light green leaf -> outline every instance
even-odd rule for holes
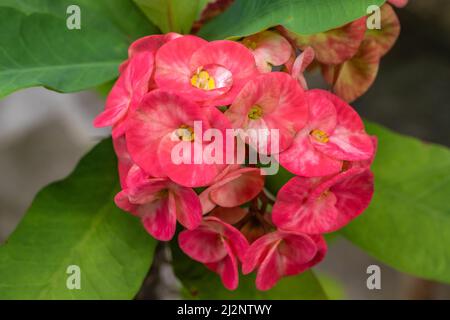
[[[316,274],[316,276],[318,279],[320,283],[330,300],[343,300],[347,298],[346,295],[345,288],[344,284],[340,281],[340,279],[335,278],[326,273],[321,272]]]
[[[119,188],[115,157],[110,139],[101,143],[82,159],[74,173],[64,180],[48,186],[39,193],[25,217],[6,243],[0,247],[0,299],[133,299],[149,269],[156,243],[142,228],[138,219],[118,209],[112,200]],[[81,290],[70,290],[65,286],[69,276],[66,272],[69,265],[78,265],[81,271]]]
[[[385,0],[236,0],[232,6],[223,14],[214,19],[200,30],[200,35],[208,39],[214,39],[233,38],[240,37],[255,33],[277,25],[282,25],[292,31],[301,34],[311,34],[326,31],[343,25],[359,18],[367,14],[367,8],[371,5],[381,5]]]
[[[372,169],[375,175],[375,193],[372,203],[364,213],[343,230],[344,236],[381,261],[401,271],[422,277],[450,283],[450,149],[437,145],[424,143],[412,138],[397,134],[380,126],[368,122],[367,127],[367,132],[378,136],[378,152]]]
[[[151,26],[135,6],[124,0],[104,1],[71,1],[67,0],[55,1],[46,0],[34,1],[28,0],[20,1],[0,0],[0,80],[0,98],[17,90],[33,86],[44,86],[57,91],[66,92],[79,91],[93,87],[113,79],[117,76],[119,64],[127,58],[127,46],[135,39],[143,35],[156,32],[155,27]],[[69,30],[66,25],[66,9],[69,4],[79,4],[81,9],[81,29]],[[127,11],[127,19],[122,18]]]
[[[194,21],[198,18],[208,2],[208,0],[133,0],[153,23],[158,26],[163,33],[172,32],[176,32],[184,34],[190,33]]]
[[[201,264],[192,260],[181,251],[175,242],[172,242],[173,266],[176,275],[183,285],[183,296],[188,299],[235,299],[239,300],[246,299],[278,299],[309,300],[328,299],[319,281],[312,271],[307,271],[297,276],[286,277],[280,281],[277,285],[268,291],[260,291],[255,288],[255,275],[240,276],[238,289],[234,291],[227,290],[222,284],[219,276],[211,271]]]

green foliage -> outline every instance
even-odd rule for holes
[[[138,9],[130,2],[125,0],[75,1],[25,0],[21,1],[11,0],[0,0],[0,88],[0,97],[20,89],[33,86],[44,86],[57,91],[66,92],[79,91],[93,87],[113,79],[117,76],[119,64],[126,59],[128,45],[135,39],[143,35],[157,32],[156,28],[150,25]],[[67,7],[72,4],[78,4],[81,9],[81,30],[69,30],[66,25]],[[123,12],[127,12],[127,19],[123,19]]]
[[[378,125],[369,123],[367,129],[369,133],[377,135],[379,140],[377,156],[372,169],[375,175],[375,194],[371,204],[366,211],[346,228],[342,232],[344,236],[381,261],[404,272],[410,273],[422,277],[450,283],[450,204],[449,200],[450,190],[450,152],[447,148],[432,144],[427,144],[412,138],[397,134]]]
[[[0,299],[133,299],[149,269],[156,243],[142,228],[139,220],[117,208],[112,200],[119,188],[116,170],[116,163],[111,141],[107,140],[101,143],[82,159],[74,173],[64,180],[48,186],[39,193],[25,217],[5,244],[0,247]],[[81,269],[81,290],[68,290],[66,286],[68,275],[66,271],[69,265],[78,265]]]
[[[282,25],[292,31],[302,34],[311,34],[326,31],[340,26],[357,19],[367,14],[367,8],[371,5],[381,5],[385,0],[269,0],[236,0],[232,6],[223,14],[214,19],[200,30],[200,36],[210,39],[236,38],[255,33],[278,25]]]
[[[158,26],[163,33],[172,32],[176,32],[184,34],[190,33],[193,23],[200,15],[202,11],[208,2],[208,0],[133,0],[142,10],[145,14],[154,24]]]
[[[290,299],[309,300],[328,299],[319,281],[312,271],[307,271],[297,276],[287,277],[283,278],[275,287],[268,291],[258,291],[255,286],[255,274],[244,276],[240,276],[238,289],[234,291],[230,291],[224,288],[219,276],[209,270],[201,264],[192,260],[181,251],[174,240],[172,243],[173,264],[175,273],[182,283],[184,297],[188,299],[234,299],[238,300],[245,299]]]

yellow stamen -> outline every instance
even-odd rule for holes
[[[263,111],[261,107],[257,105],[254,105],[250,110],[248,113],[248,118],[252,120],[257,120],[261,118],[263,114]]]
[[[327,143],[329,140],[328,134],[322,130],[316,129],[312,131],[311,131],[310,135],[314,137],[317,141],[323,143]]]
[[[211,90],[216,88],[214,78],[210,76],[210,75],[207,71],[203,70],[198,70],[196,74],[194,74],[191,78],[191,83],[193,86],[203,90]]]
[[[181,125],[177,130],[177,135],[181,141],[190,142],[194,141],[195,139],[195,134],[193,128],[189,126],[185,125]]]

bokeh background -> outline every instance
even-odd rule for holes
[[[63,95],[40,88],[32,88],[15,93],[0,101],[0,243],[6,240],[21,219],[37,192],[48,183],[64,178],[72,171],[80,158],[94,145],[109,134],[108,130],[93,129],[91,122],[103,107],[103,98],[97,92],[86,92]],[[407,7],[398,11],[402,25],[402,33],[395,47],[382,61],[376,82],[366,95],[353,104],[363,117],[382,124],[401,133],[450,147],[450,0],[411,0]],[[323,282],[336,298],[359,299],[450,299],[450,286],[443,285],[402,274],[378,262],[344,239],[338,238],[333,241],[326,259],[317,269]],[[138,298],[177,298],[177,282],[170,269],[164,248],[160,248],[158,254],[160,262],[153,268]],[[372,264],[380,265],[382,272],[382,290],[368,290],[366,286],[366,268]]]

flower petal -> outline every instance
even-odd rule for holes
[[[225,258],[218,262],[208,263],[206,265],[209,269],[219,274],[221,278],[223,285],[229,290],[235,290],[238,286],[239,276],[238,271],[237,260],[233,253],[231,247],[226,243],[223,244],[228,253]]]
[[[369,205],[373,195],[374,189],[373,175],[370,170],[358,171],[351,169],[346,174],[342,174],[330,189],[330,190],[337,197],[336,208],[340,213],[334,225],[334,229],[338,229],[344,226],[364,211]]]
[[[264,129],[269,134],[266,139],[257,138],[249,131],[244,139],[247,142],[261,153],[272,153],[271,147],[272,130],[278,130],[279,134],[278,149],[279,152],[285,150],[292,142],[297,131],[305,126],[308,116],[308,109],[304,91],[296,81],[286,73],[280,72],[274,72],[265,74],[259,76],[245,86],[226,113],[235,128],[252,129],[259,135]],[[260,114],[253,118],[249,114],[256,109]]]
[[[176,208],[174,199],[169,193],[169,196],[161,199],[138,207],[137,214],[141,217],[143,225],[149,234],[150,234],[158,240],[163,241],[168,241],[172,239],[175,233],[176,227]]]
[[[199,67],[211,65],[219,65],[231,72],[233,85],[230,90],[223,94],[214,98],[207,105],[216,106],[230,105],[241,89],[250,79],[258,74],[254,58],[251,52],[246,47],[239,43],[227,40],[216,40],[218,41],[213,41],[201,47],[192,55],[191,64],[191,69],[195,70]]]
[[[289,59],[293,49],[288,41],[282,36],[276,32],[272,31],[263,31],[261,32],[243,39],[243,44],[247,46],[254,54],[258,69],[262,73],[271,71],[273,66],[279,66],[285,64]]]
[[[315,58],[315,54],[314,50],[310,47],[306,47],[300,55],[294,61],[291,73],[292,75],[306,91],[308,88],[306,80],[304,76],[304,73],[309,65],[313,62]]]
[[[137,208],[137,205],[133,204],[129,201],[129,199],[127,191],[123,190],[122,190],[115,196],[114,201],[117,206],[118,207],[123,210],[130,213],[134,214]]]
[[[373,156],[374,150],[372,141],[369,135],[364,132],[364,125],[361,119],[357,113],[352,107],[335,95],[321,90],[320,93],[327,97],[335,106],[337,113],[337,125],[333,132],[329,137],[329,141],[325,143],[318,142],[312,138],[311,140],[316,149],[335,159],[353,161],[370,159]]]
[[[374,81],[378,72],[380,56],[379,48],[376,42],[372,40],[364,40],[361,45],[357,53],[349,60],[339,65],[322,65],[322,73],[326,82],[334,86],[332,91],[349,103],[353,101],[365,93],[370,87]]]
[[[325,176],[327,175],[334,174],[340,171],[342,167],[342,161],[331,158],[316,149],[312,144],[309,138],[309,129],[304,129],[297,134],[292,145],[285,151],[279,154],[278,159],[279,163],[286,169],[291,172],[298,175],[309,177]]]
[[[183,252],[193,259],[202,263],[208,263],[217,262],[223,259],[228,253],[220,236],[220,234],[203,224],[199,227],[193,230],[186,230],[181,232],[178,237],[178,242],[180,247]]]
[[[194,229],[199,226],[202,220],[202,210],[200,201],[198,196],[195,191],[189,188],[172,185],[171,190],[173,194],[175,199],[177,211],[176,212],[177,216],[177,220],[185,227],[190,230]]]
[[[243,168],[238,170],[234,179],[223,185],[217,188],[214,188],[210,193],[210,197],[213,202],[222,207],[226,207],[230,208],[239,206],[249,201],[261,192],[264,186],[264,179],[259,168]]]
[[[183,36],[177,33],[171,32],[164,35],[152,35],[143,37],[133,42],[130,46],[128,52],[130,58],[137,54],[141,52],[150,52],[155,53],[165,43],[180,37]]]
[[[388,2],[399,8],[401,8],[407,5],[409,1],[410,0],[388,0]]]
[[[269,233],[253,242],[245,254],[242,265],[242,272],[244,275],[250,273],[261,264],[268,254],[272,250],[276,247],[277,242],[281,241],[279,234],[275,233]]]
[[[306,269],[305,266],[315,258],[318,250],[315,241],[309,236],[305,234],[298,234],[289,232],[279,231],[278,232],[283,240],[277,247],[278,263],[280,264],[283,271],[283,275],[294,275],[298,274]]]
[[[221,207],[217,207],[211,212],[210,216],[215,217],[231,225],[235,224],[242,220],[248,213],[249,212],[245,209],[240,207],[226,208]]]
[[[117,137],[123,134],[125,127],[119,125],[123,124],[129,111],[134,109],[148,91],[148,86],[154,67],[154,59],[152,53],[138,53],[129,62],[108,96],[104,112],[99,115],[94,121],[94,126],[99,127],[110,126],[114,126],[113,131],[113,136]]]
[[[280,228],[308,234],[319,234],[332,232],[342,227],[361,213],[369,205],[373,192],[373,177],[369,170],[354,168],[346,171],[330,178],[315,179],[299,177],[292,178],[279,192],[273,209],[272,218],[275,224]]]
[[[277,198],[272,211],[272,218],[275,225],[280,228],[296,232],[312,234],[317,234],[329,229],[333,228],[339,213],[335,207],[336,201],[336,196],[330,192],[326,193],[325,190],[317,195],[314,193],[322,179],[317,179],[298,177],[294,177],[283,186],[278,193]]]
[[[195,133],[195,138],[192,142],[188,141],[174,141],[172,137],[168,135],[161,139],[158,149],[158,159],[160,164],[170,179],[177,183],[187,187],[202,187],[210,185],[221,171],[226,167],[226,129],[231,128],[231,125],[226,117],[216,108],[204,108],[199,110],[202,112],[202,117],[207,117],[202,123],[203,127],[216,129],[219,134],[211,141],[207,140],[206,133],[202,137],[200,132],[199,134]],[[174,155],[179,156],[178,160],[174,161]],[[185,103],[183,107],[187,108]],[[211,155],[207,150],[211,151]]]
[[[170,137],[174,131],[185,125],[193,126],[193,122],[197,120],[206,123],[201,108],[192,102],[176,95],[159,90],[155,90],[144,97],[136,111],[131,114],[129,120],[129,127],[126,133],[127,143],[128,149],[133,160],[137,164],[152,176],[159,177],[163,177],[167,175],[159,163],[159,158],[157,153],[162,139],[166,138],[170,141]]]
[[[381,7],[381,13],[380,11],[381,19],[381,29],[368,29],[365,36],[365,39],[375,41],[379,49],[379,54],[383,56],[392,48],[398,38],[400,34],[400,22],[393,8],[388,4],[386,4]]]
[[[155,61],[156,63],[155,80],[159,88],[170,91],[178,92],[191,91],[193,88],[190,82],[190,79],[195,69],[191,69],[190,61],[193,53],[203,46],[205,46],[208,42],[198,37],[190,35],[188,35],[173,40],[163,45],[157,52]]]
[[[315,52],[317,61],[326,64],[338,64],[342,63],[355,55],[364,37],[366,29],[366,17],[363,17],[341,27],[325,32],[319,33],[312,35],[301,35],[285,30],[284,33],[289,38],[293,39],[296,45],[303,50],[309,46],[313,48]]]

